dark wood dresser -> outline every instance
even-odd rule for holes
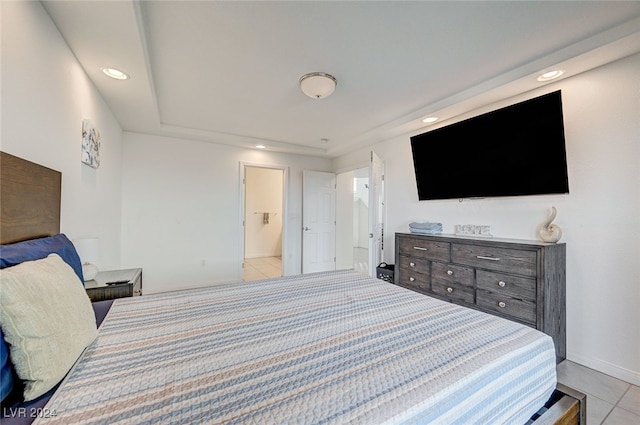
[[[551,336],[555,343],[557,363],[566,357],[566,317],[565,310],[566,288],[566,247],[564,243],[555,244],[533,241],[449,235],[428,235],[396,233],[395,242],[396,251],[394,280],[395,284],[444,300],[476,309],[522,323],[537,329]]]

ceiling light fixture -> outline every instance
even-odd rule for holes
[[[422,120],[423,123],[429,124],[434,122],[438,120],[438,118],[436,117],[430,116],[432,117],[427,117]]]
[[[114,68],[102,68],[102,72],[106,75],[112,78],[120,80],[124,80],[129,79],[129,75],[118,69]]]
[[[539,76],[538,75],[537,81],[543,82],[552,80],[557,78],[564,74],[564,70],[553,70],[544,73]]]
[[[260,149],[266,149],[266,146],[261,144],[257,145],[256,144],[255,148]]]
[[[299,82],[300,87],[304,94],[315,99],[321,99],[327,97],[333,93],[337,84],[336,78],[329,74],[322,72],[314,72],[303,75],[300,79]]]

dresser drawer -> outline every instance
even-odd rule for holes
[[[423,291],[429,291],[430,287],[429,280],[429,273],[417,273],[413,271],[409,270],[403,270],[399,277],[397,284],[416,289]]]
[[[473,288],[473,280],[474,270],[470,268],[437,262],[433,262],[431,274],[432,276],[433,282],[438,282],[444,285],[451,283],[455,283]]]
[[[430,287],[430,272],[429,261],[420,258],[400,256],[399,261],[400,272],[399,277],[398,284],[402,285],[423,291],[428,291]]]
[[[535,326],[537,313],[536,310],[536,303],[532,301],[518,299],[509,297],[505,295],[495,293],[482,290],[476,290],[476,305],[483,308],[499,313],[513,319],[520,320]]]
[[[450,243],[444,242],[422,240],[418,238],[404,237],[399,239],[399,244],[398,248],[400,255],[403,255],[420,258],[425,258],[448,262],[450,261]]]
[[[537,274],[537,255],[535,251],[502,248],[493,246],[471,245],[454,243],[452,246],[452,261],[456,263],[492,270],[512,273],[525,276],[535,277]]]
[[[400,268],[404,269],[404,272],[409,273],[429,273],[429,261],[419,258],[413,257],[399,256],[399,264]]]
[[[501,273],[482,270],[476,270],[476,278],[477,288],[506,296],[535,301],[536,299],[536,279],[530,278],[520,277]]]
[[[441,296],[448,298],[452,300],[459,301],[470,304],[473,304],[474,300],[474,291],[473,287],[453,282],[441,282],[433,280],[431,288],[432,292]]]

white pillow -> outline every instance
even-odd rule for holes
[[[61,381],[87,346],[95,339],[97,332],[94,312],[90,301],[82,284],[72,268],[56,254],[51,254],[46,258],[34,261],[28,261],[15,266],[3,269],[0,273],[0,326],[10,347],[10,357],[19,378],[25,382],[24,397],[26,401],[34,399],[45,393]]]

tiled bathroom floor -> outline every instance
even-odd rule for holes
[[[631,384],[573,362],[566,360],[559,364],[557,369],[559,382],[586,394],[587,398],[587,425],[640,425],[640,387]]]
[[[273,278],[282,276],[282,261],[281,257],[262,257],[258,258],[246,258],[244,265],[243,281],[251,281],[269,278]]]

